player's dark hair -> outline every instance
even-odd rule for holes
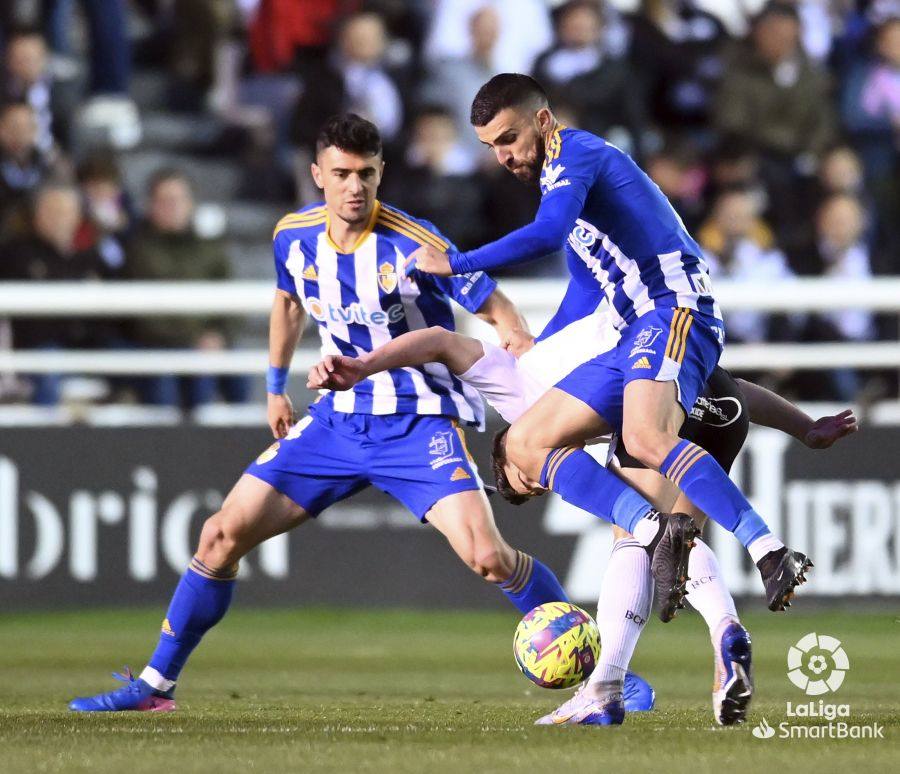
[[[480,88],[473,101],[471,108],[470,121],[473,126],[485,126],[503,109],[533,103],[537,109],[549,105],[547,94],[536,80],[527,75],[515,73],[502,73],[493,77]]]
[[[521,505],[528,501],[529,497],[514,490],[509,481],[504,470],[504,466],[506,462],[506,453],[505,444],[509,426],[495,433],[492,446],[492,468],[498,493],[508,502],[514,505]]]
[[[332,115],[321,127],[316,140],[316,155],[332,145],[342,151],[364,157],[380,155],[382,151],[382,141],[377,127],[369,121],[354,113]]]

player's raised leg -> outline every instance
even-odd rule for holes
[[[559,494],[568,502],[612,522],[634,536],[647,550],[651,557],[651,566],[656,582],[660,617],[667,622],[683,602],[689,552],[697,531],[690,519],[684,515],[658,513],[648,500],[580,448],[586,440],[610,432],[614,425],[604,417],[616,409],[596,411],[594,407],[564,389],[552,388],[535,405],[510,427],[506,443],[506,454],[511,463],[530,481]],[[604,365],[601,357],[577,369],[559,384],[575,390],[577,384],[588,382],[591,394],[607,396],[614,402],[616,393],[613,383],[608,391],[603,386]],[[618,378],[610,372],[610,382]]]
[[[137,679],[128,672],[121,678],[127,682],[123,688],[94,696],[74,699],[69,706],[73,711],[169,711],[175,709],[174,694],[176,682],[188,658],[204,636],[226,613],[233,595],[239,560],[256,545],[303,522],[309,516],[304,509],[263,481],[245,474],[230,492],[220,511],[207,519],[202,530],[197,552],[176,588],[165,617],[157,646],[147,666]]]
[[[657,470],[676,484],[697,507],[735,535],[747,549],[760,571],[766,588],[768,607],[775,612],[790,604],[794,588],[805,581],[805,572],[813,565],[805,555],[791,551],[775,536],[718,462],[701,447],[678,436],[677,430],[683,420],[683,388],[674,381],[654,381],[650,379],[638,379],[625,384],[622,436],[631,454],[647,466]],[[688,405],[692,405],[696,395],[691,395]]]

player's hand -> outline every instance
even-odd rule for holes
[[[291,401],[287,394],[275,395],[277,394],[267,393],[267,415],[268,423],[275,439],[281,439],[286,437],[294,423],[294,415]]]
[[[360,359],[337,355],[326,355],[321,361],[310,369],[306,386],[310,389],[327,389],[341,391],[348,390],[367,376],[363,363]]]
[[[430,245],[423,245],[408,256],[404,263],[404,273],[407,277],[414,269],[422,272],[439,276],[451,276],[453,271],[450,265],[449,256],[444,252]]]
[[[807,432],[803,439],[804,444],[810,449],[826,449],[830,447],[837,441],[853,433],[857,432],[858,428],[857,420],[854,415],[852,409],[848,409],[836,415],[823,417],[815,421]]]
[[[502,348],[507,350],[517,358],[531,349],[534,345],[534,337],[527,331],[517,328],[510,331],[504,336],[501,342]]]

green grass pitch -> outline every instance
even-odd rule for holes
[[[754,639],[757,697],[747,727],[717,728],[710,712],[711,654],[706,631],[697,615],[682,615],[668,626],[652,621],[639,645],[633,667],[654,683],[659,701],[655,712],[630,715],[622,728],[533,727],[533,721],[569,694],[535,688],[517,672],[510,648],[517,617],[510,613],[483,613],[328,610],[242,610],[238,605],[197,651],[179,686],[180,711],[171,714],[75,715],[66,711],[67,698],[114,687],[109,672],[126,664],[141,669],[158,632],[160,611],[45,613],[0,616],[0,772],[319,772],[632,772],[833,772],[895,772],[900,758],[898,697],[900,616],[890,613],[792,611],[787,616],[756,612],[745,617]],[[828,700],[851,704],[851,723],[881,723],[885,727],[883,740],[759,740],[749,730],[765,716],[772,726],[785,719],[785,701],[804,701],[804,695],[785,678],[787,648],[810,630],[841,638],[851,663],[844,685]]]

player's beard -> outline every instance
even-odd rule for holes
[[[539,179],[546,155],[542,138],[538,138],[538,142],[534,151],[534,157],[533,161],[526,161],[510,170],[519,181],[525,184],[531,184]]]

